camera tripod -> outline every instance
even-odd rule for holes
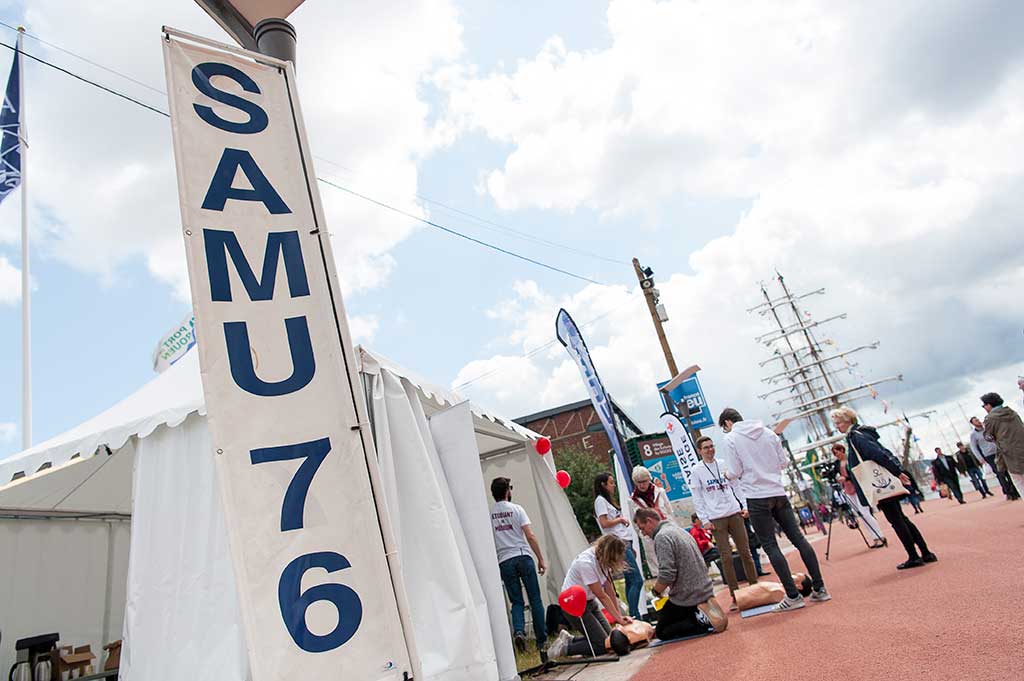
[[[832,534],[832,522],[838,512],[843,514],[845,524],[852,529],[857,529],[868,548],[873,548],[862,529],[857,516],[861,516],[861,512],[850,504],[843,488],[836,480],[832,479],[829,483],[829,487],[831,499],[831,510],[828,527],[828,537],[825,556],[827,561],[829,559]],[[885,538],[877,533],[869,525],[869,530],[879,540],[885,542]]]

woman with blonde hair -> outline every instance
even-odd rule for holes
[[[649,469],[641,465],[633,467],[631,475],[634,485],[634,490],[631,499],[636,509],[648,508],[657,512],[661,520],[669,520],[673,522],[672,509],[665,489],[654,484],[653,478]],[[641,535],[641,541],[650,571],[652,576],[656,577],[658,573],[658,565],[653,542],[649,537]]]
[[[633,621],[631,617],[622,615],[619,601],[613,585],[613,576],[627,570],[626,545],[619,537],[607,533],[578,555],[571,564],[562,585],[562,592],[574,586],[580,586],[585,590],[587,597],[586,609],[580,619],[584,636],[574,637],[564,629],[548,648],[547,655],[552,658],[574,655],[590,656],[603,654],[605,650],[605,639],[610,637],[613,649],[621,647],[622,641],[615,640],[621,637],[628,648],[628,637],[619,630],[613,631],[609,622],[601,612],[602,607],[608,612],[612,624],[628,624]]]
[[[869,502],[853,472],[855,467],[863,461],[870,460],[898,478],[905,486],[910,484],[910,477],[902,468],[894,455],[880,443],[877,429],[860,424],[856,412],[849,408],[841,407],[830,412],[831,419],[838,430],[845,435],[849,449],[847,453],[847,463],[860,503],[867,506]],[[938,561],[936,555],[931,552],[919,530],[902,511],[901,496],[881,500],[876,504],[896,533],[908,555],[908,559],[896,566],[898,570],[920,567],[926,563]]]

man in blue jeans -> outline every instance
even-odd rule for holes
[[[777,523],[798,552],[812,580],[812,592],[809,599],[815,602],[829,601],[831,597],[824,584],[815,552],[803,535],[782,481],[782,474],[789,462],[778,436],[759,421],[745,421],[737,410],[728,407],[721,413],[718,423],[726,434],[724,438],[725,460],[730,474],[735,476],[747,501],[750,521],[787,595],[775,608],[775,612],[787,612],[805,607],[805,601],[797,588],[786,559],[778,545],[774,530]]]
[[[981,461],[977,459],[971,451],[961,442],[957,442],[956,445],[958,450],[956,456],[959,465],[968,475],[976,491],[982,494],[982,498],[989,496],[994,496],[989,489],[983,475],[981,468]]]
[[[542,651],[546,642],[545,612],[537,576],[546,572],[546,566],[536,538],[530,526],[530,521],[525,511],[520,505],[512,503],[512,485],[509,478],[499,477],[491,482],[491,492],[495,502],[491,510],[491,521],[500,573],[510,601],[514,641],[515,646],[521,653],[526,651],[526,643],[523,586],[525,588],[530,607],[538,651]]]

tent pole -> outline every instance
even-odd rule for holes
[[[104,602],[104,608],[101,635],[103,640],[99,641],[100,647],[110,642],[111,601],[113,582],[112,570],[114,549],[113,548],[113,521],[107,521],[107,548],[106,571]]]

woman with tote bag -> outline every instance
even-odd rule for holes
[[[838,430],[846,436],[849,447],[848,464],[860,502],[865,505],[874,504],[883,514],[894,530],[908,554],[908,560],[896,566],[898,570],[918,567],[937,560],[937,556],[930,551],[921,533],[902,510],[901,498],[908,492],[896,480],[903,485],[910,484],[910,478],[901,468],[895,456],[880,443],[877,431],[872,427],[859,424],[856,412],[846,407],[842,407],[829,412],[832,420]],[[869,486],[864,483],[871,480]]]

